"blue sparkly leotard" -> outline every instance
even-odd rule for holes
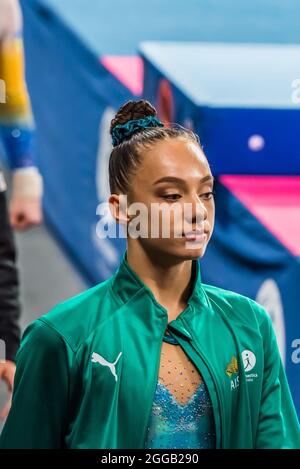
[[[145,448],[199,449],[215,448],[215,434],[214,421],[212,407],[208,391],[205,383],[201,380],[198,387],[186,404],[180,404],[175,398],[169,389],[158,379],[157,385],[148,426],[148,430],[145,444]],[[170,343],[177,344],[176,338],[164,335],[164,340]]]

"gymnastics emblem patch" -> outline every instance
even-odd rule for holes
[[[256,362],[256,358],[254,353],[249,350],[244,350],[242,353],[242,357],[245,371],[248,372],[252,370],[255,366]]]

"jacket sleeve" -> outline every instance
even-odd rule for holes
[[[17,365],[14,386],[12,405],[0,438],[0,448],[62,448],[64,444],[64,438],[67,424],[69,395],[69,369],[67,355],[74,352],[67,350],[68,345],[58,333],[44,322],[39,319],[28,326],[23,336],[20,349],[17,354],[16,361]]]
[[[16,260],[16,252],[13,234],[9,223],[6,202],[5,192],[0,192],[0,340],[5,344],[4,356],[2,356],[2,345],[0,359],[15,360],[15,356],[20,342],[20,336],[19,319],[20,315],[19,292],[19,281]]]
[[[300,428],[298,419],[290,391],[285,371],[281,359],[275,334],[270,317],[262,307],[257,304],[256,305],[261,311],[263,318],[261,329],[264,342],[264,373],[260,407],[258,428],[256,438],[256,448],[267,449],[293,449],[300,448]]]

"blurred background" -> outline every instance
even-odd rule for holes
[[[27,84],[36,128],[35,163],[44,181],[43,210],[44,222],[28,231],[15,233],[21,282],[22,328],[61,301],[107,278],[115,271],[125,247],[125,239],[101,239],[96,236],[97,206],[109,197],[107,168],[111,145],[109,130],[110,121],[119,106],[129,99],[147,98],[154,104],[165,123],[177,122],[196,131],[200,137],[216,180],[216,220],[214,233],[204,257],[200,262],[203,282],[247,295],[262,304],[271,316],[296,407],[300,417],[300,253],[300,4],[298,0],[253,0],[247,3],[236,0],[154,0],[147,2],[139,0],[21,0]],[[11,179],[7,151],[4,145],[0,152],[9,188]]]

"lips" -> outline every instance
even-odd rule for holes
[[[195,230],[191,231],[184,233],[183,234],[184,237],[189,240],[203,240],[206,235],[205,231],[203,230]]]

